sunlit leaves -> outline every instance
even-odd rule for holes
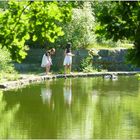
[[[49,3],[49,5],[47,7],[48,13],[47,13],[49,16],[49,18],[54,18],[55,16],[55,20],[62,21],[61,18],[61,11],[58,6],[57,3]]]
[[[42,47],[45,43],[46,42],[54,42],[59,36],[63,36],[64,34],[60,25],[60,23],[66,20],[66,16],[66,15],[70,15],[67,18],[68,19],[70,19],[71,11],[71,6],[67,5],[68,6],[62,5],[60,7],[59,3],[55,2],[48,2],[50,3],[44,2],[40,2],[36,3],[32,3],[29,10],[30,11],[30,15],[28,15],[30,20],[29,30],[30,29],[29,33],[32,35],[33,35],[33,41],[37,41]],[[40,4],[40,6],[36,5],[39,4]],[[67,11],[63,10],[66,9],[67,9]],[[37,7],[39,8],[36,8]]]
[[[26,53],[27,47],[25,42],[31,40],[29,41],[38,42],[42,47],[47,42],[55,42],[55,41],[59,36],[63,36],[65,34],[64,33],[61,26],[60,25],[61,22],[65,22],[71,19],[71,4],[67,4],[67,6],[65,3],[61,5],[60,6],[58,2],[49,2],[45,1],[37,2],[39,1],[34,2],[30,1],[24,2],[18,2],[14,0],[10,0],[8,3],[8,8],[0,14],[0,43],[2,46],[7,48],[10,52],[13,60],[15,60],[19,62],[23,59],[24,59],[27,54]]]
[[[71,21],[66,24],[62,24],[65,34],[62,38],[62,40],[59,40],[61,44],[61,46],[65,44],[66,44],[67,41],[71,41],[73,46],[73,50],[74,48],[87,47],[90,43],[95,41],[95,35],[93,31],[95,26],[94,17],[92,13],[91,5],[90,2],[84,2],[82,8],[74,8],[72,11],[72,17]]]
[[[2,39],[0,43],[1,43],[2,47],[5,47],[10,51],[12,59],[17,61],[20,62],[24,57],[25,59],[26,54],[25,39],[28,39],[29,37],[28,33],[27,32],[28,26],[27,22],[28,23],[24,14],[22,13],[24,8],[23,5],[19,5],[17,2],[11,1],[10,1],[8,5],[9,6],[7,10],[2,13],[1,14],[1,18],[0,35],[1,39]]]

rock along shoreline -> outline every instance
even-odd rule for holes
[[[118,75],[125,76],[129,76],[133,75],[140,74],[140,71],[136,71],[130,72],[125,71],[121,72],[102,72],[86,73],[74,73],[65,75],[63,74],[47,75],[44,74],[32,76],[33,77],[28,77],[21,79],[20,79],[16,81],[9,81],[2,83],[0,83],[0,89],[4,90],[8,90],[13,89],[22,88],[24,86],[28,85],[32,83],[37,83],[51,79],[64,78],[80,77],[96,77],[108,75],[112,75],[114,74],[120,76]]]

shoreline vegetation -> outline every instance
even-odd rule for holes
[[[9,58],[8,60],[7,57],[8,55],[9,57],[9,53],[7,56],[7,51],[5,50],[6,51],[1,51],[1,54],[5,54],[3,59],[1,58],[3,60],[1,64],[0,65],[2,69],[1,68],[0,75],[0,90],[6,90],[20,88],[23,86],[27,85],[31,83],[36,83],[44,81],[49,79],[64,78],[65,78],[65,75],[61,73],[64,73],[63,70],[58,73],[54,73],[49,75],[45,75],[42,70],[34,72],[31,72],[21,73],[16,70],[15,69],[13,64],[11,62],[13,61]],[[139,74],[140,72],[140,71],[119,71],[107,72],[107,70],[101,69],[102,70],[97,72],[97,69],[92,66],[91,67],[90,61],[93,57],[92,55],[90,56],[87,55],[87,57],[90,57],[89,60],[85,60],[83,63],[83,67],[82,71],[84,72],[76,72],[76,71],[71,74],[66,75],[66,77],[89,77],[89,76],[91,77],[107,75],[115,74],[120,75],[132,75]],[[100,50],[98,46],[95,50]],[[112,49],[114,48],[110,48],[110,49],[115,50],[120,48]],[[109,49],[109,48],[107,49],[108,51]],[[123,49],[125,49],[124,47]],[[87,71],[84,71],[85,70]]]
[[[140,74],[140,71],[120,71],[116,72],[115,71],[111,72],[101,72],[85,73],[81,73],[83,72],[78,73],[66,74],[67,75],[61,74],[55,74],[45,75],[45,73],[35,74],[21,74],[18,79],[17,79],[13,81],[6,81],[0,82],[0,90],[5,90],[16,89],[21,88],[27,85],[34,83],[38,83],[48,80],[62,78],[66,78],[87,77],[103,77],[107,75],[109,76],[113,75],[122,76],[128,76]]]
[[[40,62],[40,57],[45,49],[49,49],[55,47],[55,49],[62,50],[68,41],[72,42],[73,50],[76,50],[78,58],[74,60],[77,65],[74,69],[75,73],[69,76],[71,77],[75,76],[79,77],[80,76],[96,74],[93,70],[97,70],[99,74],[103,73],[104,74],[108,71],[138,71],[137,66],[140,66],[139,57],[139,39],[139,26],[136,24],[139,16],[139,10],[134,10],[139,8],[139,3],[136,2],[133,6],[128,2],[122,3],[98,2],[68,2],[64,3],[56,2],[40,2],[38,7],[35,2],[28,2],[21,3],[13,0],[13,1],[0,2],[1,20],[0,33],[1,31],[0,56],[0,87],[7,90],[7,83],[21,83],[16,85],[23,85],[25,80],[28,84],[32,81],[41,81],[44,77],[40,73],[42,72],[40,68],[36,67]],[[59,53],[60,59],[56,59],[56,64],[53,65],[53,71],[61,73],[64,73],[59,64],[61,64],[62,53]],[[127,64],[134,64],[134,66],[128,65],[128,69],[124,69],[122,64],[124,58]],[[56,74],[48,76],[51,78],[59,77],[63,77],[63,74]],[[80,49],[87,49],[86,53],[80,54]],[[120,49],[127,49],[128,51],[127,55]],[[35,51],[31,52],[32,48],[40,49],[40,51]],[[98,51],[101,49],[106,49],[103,54]],[[119,53],[115,49],[122,51],[121,57],[119,57]],[[36,73],[28,73],[30,68]],[[117,64],[118,68],[114,68],[113,64]],[[124,9],[132,9],[125,12],[120,11],[124,11]],[[77,71],[87,72],[85,73],[80,73],[81,75]],[[28,72],[24,74],[17,72]],[[18,65],[16,62],[20,63],[22,65]],[[106,50],[111,50],[111,53],[107,51]],[[128,16],[124,16],[127,12]],[[47,75],[44,79],[47,79]]]

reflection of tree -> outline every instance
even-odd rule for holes
[[[85,102],[82,104],[86,104],[88,97],[82,92],[81,88],[78,93],[77,93],[73,84],[72,84],[71,88],[72,92],[74,89],[75,95],[71,98],[75,98],[75,102],[76,103],[72,104],[71,108],[67,108],[65,104],[63,92],[63,86],[65,82],[65,80],[64,79],[60,79],[55,81],[51,81],[50,88],[52,91],[52,97],[51,97],[54,102],[54,109],[52,110],[47,108],[45,104],[42,104],[42,101],[40,97],[40,87],[42,87],[42,85],[31,85],[26,87],[21,90],[17,90],[18,94],[15,94],[15,91],[10,91],[5,92],[4,97],[7,103],[7,108],[10,108],[9,109],[13,106],[18,103],[20,103],[20,109],[17,114],[16,118],[16,122],[20,122],[19,130],[27,130],[28,132],[28,138],[66,138],[71,135],[74,127],[79,125],[83,120],[81,120],[81,115],[84,116],[86,115],[84,109],[88,106],[84,106],[79,105],[83,102]],[[71,82],[73,83],[74,79]]]
[[[92,91],[92,87],[93,81],[91,80],[88,81],[88,79],[80,78],[76,78],[78,79],[71,79],[72,83],[72,96],[73,94],[72,98],[73,102],[71,110],[71,115],[70,113],[68,117],[67,115],[67,120],[65,122],[67,131],[64,131],[66,136],[66,138],[90,138],[90,132],[87,131],[89,127],[90,130],[92,123],[91,125],[92,112],[90,107],[91,103],[91,102],[88,101],[90,100],[89,96]],[[69,113],[65,114],[68,115],[68,114]]]
[[[138,108],[140,104],[140,98],[138,92],[138,81],[132,78],[131,79],[127,78],[121,78],[116,81],[106,81],[101,78],[76,78],[74,79],[60,79],[44,82],[46,83],[31,85],[17,91],[6,91],[3,95],[3,101],[5,110],[12,110],[18,104],[20,104],[20,107],[18,111],[14,120],[15,124],[17,127],[16,131],[13,131],[8,129],[7,133],[14,132],[13,137],[16,138],[26,137],[27,138],[46,138],[80,138],[97,138],[95,139],[104,138],[125,138],[130,135],[134,138],[138,138],[136,136],[140,130],[140,123],[139,119],[140,115],[140,109]],[[40,96],[41,92],[41,86],[46,88],[46,84],[51,91],[52,95],[50,105],[54,104],[53,109],[46,106],[46,104],[43,104]],[[64,99],[64,88],[67,84],[72,93],[71,100],[72,100],[71,107],[67,106]],[[133,131],[133,133],[127,130],[127,128],[131,128]],[[25,134],[20,132],[26,130]],[[128,131],[130,133],[128,136]]]
[[[130,94],[133,92],[130,92],[130,90],[134,92],[134,90],[137,91],[138,89],[138,82],[137,78],[133,77],[134,76],[128,77],[127,76],[123,77],[122,76],[117,79],[119,80],[114,81],[112,80],[98,79],[98,84],[97,82],[96,86],[94,86],[95,89],[100,90],[101,93],[106,95],[111,93],[111,95],[113,91],[114,94],[120,94],[120,91],[125,91],[126,94]]]
[[[17,104],[16,104],[9,110],[6,109],[6,103],[7,102],[3,101],[3,94],[4,93],[0,92],[0,138],[14,138],[15,133],[17,134],[18,138],[22,138],[20,137],[20,133],[16,133],[17,128],[15,131],[16,125],[14,125],[14,121],[15,117],[16,114],[19,109],[19,106],[21,105]]]
[[[93,130],[96,130],[94,131],[93,132],[93,137],[96,138],[100,138],[98,139],[105,138],[117,138],[119,127],[121,114],[120,109],[120,103],[119,96],[99,96],[98,98],[98,102],[97,102],[95,110],[93,114],[94,114],[94,120],[93,122],[94,126]]]
[[[31,85],[26,87],[21,90],[13,91],[6,91],[4,95],[4,99],[6,100],[7,104],[7,108],[9,108],[9,109],[17,103],[17,102],[20,103],[20,109],[17,114],[15,123],[20,122],[20,130],[26,130],[28,133],[28,138],[57,138],[58,133],[62,130],[62,126],[61,125],[64,120],[63,118],[65,117],[64,107],[63,90],[63,81],[62,83],[60,79],[60,82],[53,81],[53,84],[50,84],[50,88],[52,91],[52,99],[54,102],[54,108],[53,110],[47,107],[46,104],[42,104],[42,100],[40,97],[41,91],[41,87],[45,86],[46,88],[46,83],[39,85]],[[15,138],[18,138],[16,135],[15,136]],[[17,92],[18,92],[18,94],[14,94]],[[21,135],[23,134],[22,132]],[[59,87],[59,91],[58,89]]]
[[[140,108],[139,110],[140,103],[140,99],[138,89],[139,86],[137,81],[136,78],[131,77],[131,81],[129,77],[125,78],[121,78],[119,81],[115,81],[115,83],[110,81],[101,83],[98,85],[103,85],[103,87],[98,90],[99,92],[98,101],[96,105],[96,109],[93,113],[94,118],[93,125],[93,133],[92,137],[101,139],[102,138],[113,138],[111,139],[118,138],[139,138],[138,133],[140,130],[140,119],[139,121],[140,114],[139,116]],[[97,86],[96,89],[97,91]],[[137,110],[136,112],[134,111]],[[137,123],[137,128],[136,126]]]
[[[123,103],[121,107],[123,107],[123,111],[125,112],[122,117],[122,122],[124,123],[121,123],[123,129],[122,129],[120,133],[122,138],[126,138],[126,137],[128,134],[129,133],[130,138],[135,139],[133,138],[138,138],[139,140],[140,136],[140,135],[138,135],[140,131],[140,107],[139,109],[140,105],[140,94],[137,95],[139,96],[128,96],[127,98],[123,98],[122,101]]]

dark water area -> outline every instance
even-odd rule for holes
[[[92,78],[83,78],[61,79],[51,80],[38,84],[33,84],[20,89],[0,92],[0,138],[7,138],[44,139],[74,139],[72,138],[86,139],[90,138],[95,139],[140,139],[140,82],[136,77],[132,76],[118,77],[118,80],[112,81],[114,80],[103,79],[102,77]]]

